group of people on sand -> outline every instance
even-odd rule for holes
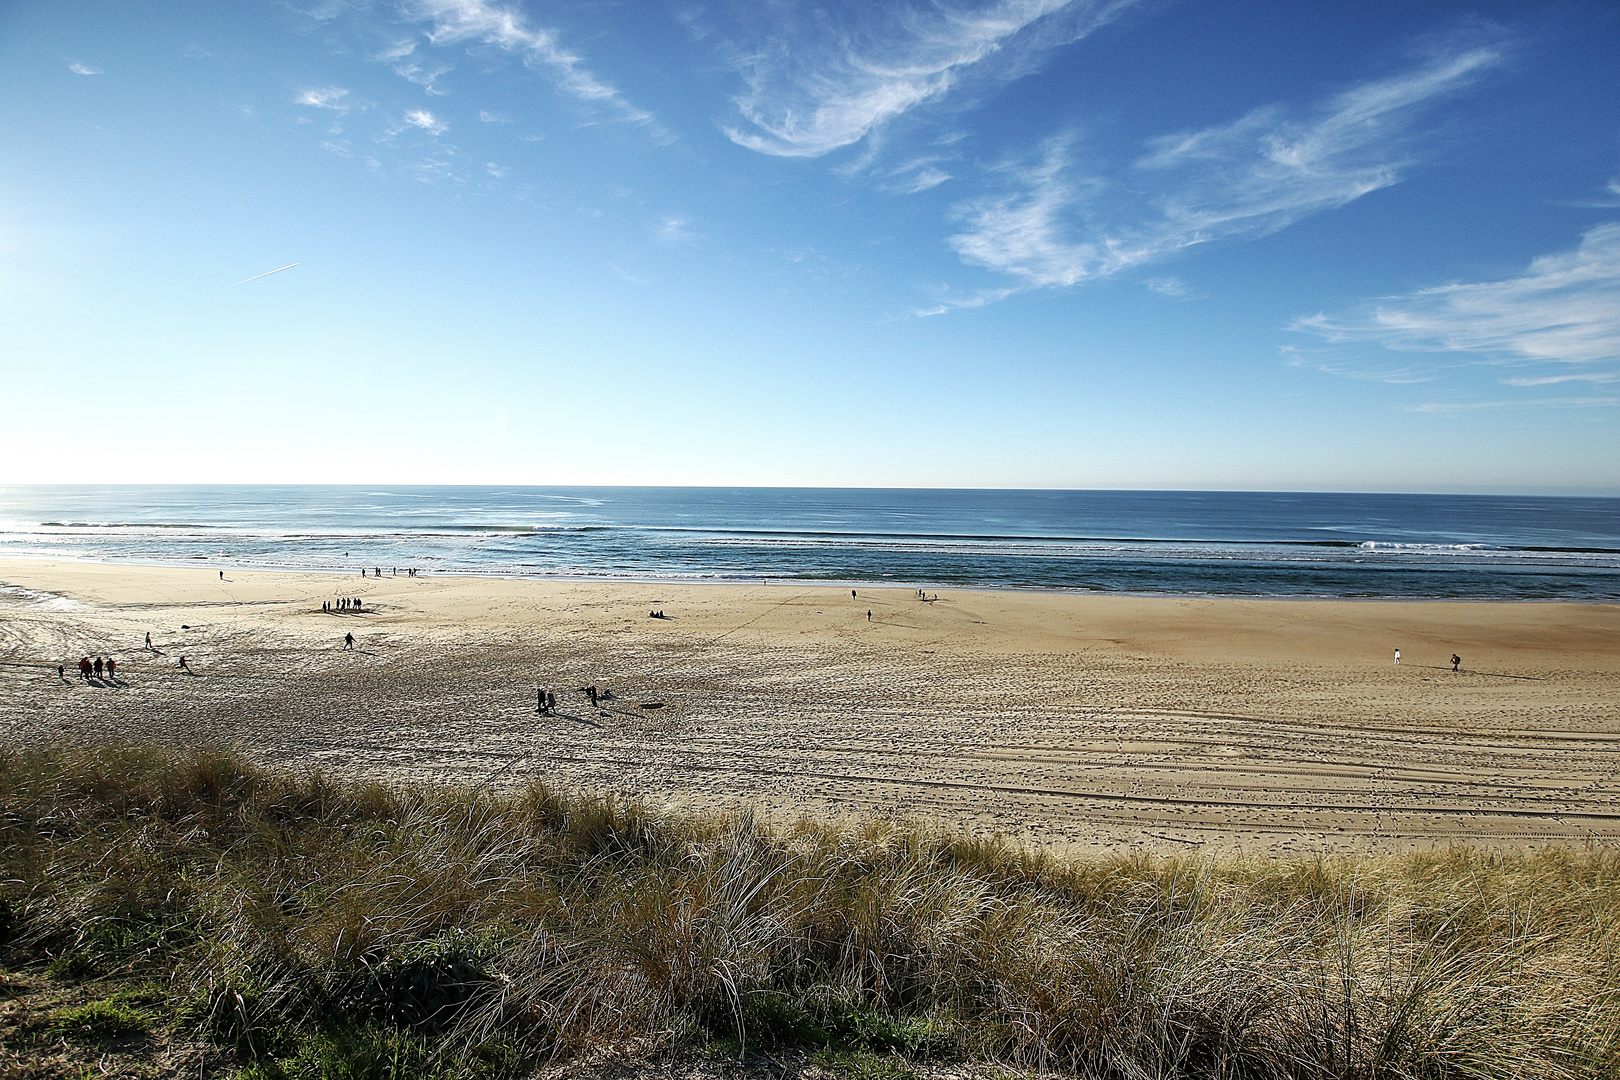
[[[1462,661],[1459,654],[1453,653],[1450,658],[1450,667],[1453,672],[1458,672]],[[1398,648],[1394,648],[1394,665],[1401,665],[1401,650]]]
[[[99,656],[93,659],[86,657],[81,659],[78,665],[81,680],[88,682],[93,678],[99,681],[105,676],[106,680],[116,682],[117,674],[117,663],[111,656],[105,659]],[[59,665],[58,672],[60,677],[65,681],[65,665]]]
[[[323,613],[342,612],[364,612],[363,601],[359,598],[341,598],[335,601],[324,601],[322,607]]]
[[[557,699],[555,694],[540,688],[537,692],[537,712],[541,715],[549,715],[555,713],[557,708]],[[579,692],[586,695],[592,708],[596,708],[602,701],[612,697],[611,692],[593,685],[586,687],[580,688]]]
[[[369,571],[363,567],[360,572],[362,576],[368,576],[368,574],[379,578],[383,576],[382,568],[378,567],[374,567]],[[407,568],[406,573],[408,577],[413,577],[417,576],[417,572],[415,568]],[[391,567],[391,574],[396,577],[400,571],[398,567]]]
[[[81,680],[85,682],[108,683],[118,685],[118,662],[112,657],[98,658],[82,657],[78,665],[78,669]],[[178,667],[189,674],[195,674],[190,667],[186,656],[182,655],[178,662]],[[66,682],[66,666],[58,664],[58,677]],[[147,646],[151,649],[150,634],[147,634]]]

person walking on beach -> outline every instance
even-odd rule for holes
[[[153,649],[150,632],[147,632],[145,636],[145,647],[149,650]]]
[[[1401,662],[1401,650],[1397,647],[1394,651],[1394,664],[1398,666]]]
[[[546,712],[546,701],[547,695],[544,689],[537,690],[537,713],[543,716]]]
[[[352,632],[347,634],[346,632],[344,640],[345,644],[344,646],[345,650],[352,650],[355,642]]]
[[[189,668],[187,656],[183,655],[179,658],[178,666],[189,674],[194,674],[190,668]]]
[[[101,678],[103,674],[103,660],[98,655],[93,664],[94,674],[97,679]]]
[[[79,666],[81,680],[88,681],[91,673],[91,665],[89,659],[86,657],[81,659]]]
[[[598,689],[593,685],[586,688],[586,693],[588,697],[591,707],[595,708],[598,704]]]
[[[546,708],[548,713],[555,713],[557,706],[557,701],[554,693],[547,692],[546,697]]]
[[[1454,672],[1458,672],[1461,660],[1460,655],[1454,653],[1451,658],[1451,670]]]
[[[852,588],[851,593],[852,598],[857,598],[857,591]]]
[[[869,609],[866,614],[866,618],[869,623],[872,621],[872,611]]]
[[[219,578],[222,582],[224,579],[224,575],[222,570],[220,570],[219,573]]]
[[[59,664],[58,668],[59,680],[66,682],[65,675],[65,665]]]
[[[108,680],[116,681],[116,663],[114,659],[109,657],[106,662],[106,669]]]

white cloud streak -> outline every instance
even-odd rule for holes
[[[1501,380],[1504,385],[1519,387],[1530,387],[1575,382],[1585,382],[1597,384],[1605,384],[1620,381],[1620,372],[1585,372],[1574,374],[1553,375],[1536,377],[1514,377]]]
[[[923,165],[906,169],[890,174],[901,179],[880,185],[880,189],[905,194],[915,194],[932,189],[953,179],[953,175],[931,165]]]
[[[411,0],[404,9],[408,17],[431,24],[426,33],[427,40],[437,46],[478,42],[520,57],[527,66],[547,72],[562,93],[606,110],[622,120],[643,124],[653,119],[652,114],[631,105],[616,88],[598,78],[585,65],[581,57],[561,47],[555,30],[531,26],[518,9],[498,6],[485,0]],[[433,72],[433,79],[444,72]]]
[[[1588,231],[1575,249],[1536,258],[1524,274],[1499,281],[1452,284],[1381,299],[1363,313],[1340,317],[1320,314],[1296,320],[1291,329],[1312,333],[1335,343],[1372,342],[1394,351],[1459,354],[1500,363],[1543,364],[1594,364],[1620,361],[1620,224],[1607,224]],[[1534,385],[1586,376],[1560,374],[1511,384]]]
[[[687,242],[695,238],[696,234],[690,229],[691,219],[681,216],[667,215],[662,218],[656,234],[659,240],[668,243]]]
[[[964,261],[1022,279],[1023,288],[1063,287],[1106,276],[1222,238],[1271,234],[1311,214],[1336,208],[1397,182],[1407,161],[1411,127],[1423,107],[1470,84],[1501,59],[1497,49],[1477,46],[1432,58],[1414,70],[1347,89],[1301,117],[1278,105],[1258,109],[1228,124],[1155,138],[1131,167],[1128,182],[1075,175],[1071,138],[1050,139],[1037,165],[1009,170],[1021,190],[957,208],[968,228],[948,240]]]
[[[80,62],[73,62],[68,64],[68,70],[73,73],[83,76],[91,76],[100,75],[104,73],[102,69]]]
[[[1620,397],[1599,397],[1577,398],[1562,397],[1556,398],[1462,402],[1430,402],[1404,407],[1404,411],[1419,413],[1444,415],[1485,410],[1536,408],[1560,409],[1607,408],[1620,407]]]
[[[448,125],[426,110],[412,110],[404,113],[404,119],[407,124],[423,130],[434,136],[442,135],[448,129]]]
[[[739,145],[768,155],[814,158],[852,144],[903,113],[948,94],[969,69],[1016,44],[1031,53],[1077,40],[1113,19],[1136,0],[1003,0],[974,4],[950,0],[870,6],[865,25],[834,31],[792,5],[770,11],[789,25],[738,62],[748,89],[734,101],[750,127],[727,127],[726,134]]]
[[[294,99],[296,104],[317,108],[330,109],[341,113],[346,112],[349,106],[342,100],[350,93],[347,89],[339,87],[328,87],[305,90]]]

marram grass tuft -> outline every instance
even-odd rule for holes
[[[471,790],[417,790],[266,770],[231,752],[112,747],[0,754],[0,926],[10,953],[60,970],[160,981],[182,1023],[254,1061],[254,1076],[303,1075],[322,1054],[396,1055],[419,1075],[518,1076],[538,1062],[609,1043],[660,1052],[728,1046],[736,1054],[794,1046],[838,1060],[942,1060],[1119,1080],[1180,1077],[1552,1080],[1620,1075],[1620,1013],[1615,946],[1620,917],[1620,860],[1608,849],[1512,855],[1468,851],[1365,859],[1067,859],[900,822],[763,828],[749,814],[671,817],[629,802],[575,796],[536,784],[506,799]],[[118,1021],[89,1013],[61,1018],[68,1026]]]

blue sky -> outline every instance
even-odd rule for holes
[[[413,482],[1620,491],[1620,6],[1602,3],[1353,2],[1200,4],[1167,0],[1031,0],[837,3],[412,0],[133,4],[16,0],[0,5],[0,354],[0,482]]]

